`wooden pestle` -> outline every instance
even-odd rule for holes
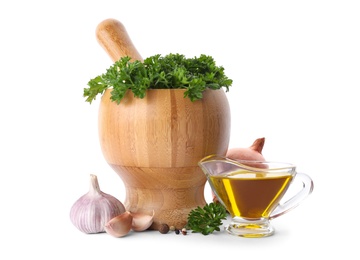
[[[143,59],[135,47],[130,38],[123,24],[115,19],[109,18],[99,23],[96,29],[96,36],[97,40],[102,47],[107,53],[109,55],[113,62],[117,61],[121,58],[127,56],[131,57],[131,61],[138,60],[143,62]]]

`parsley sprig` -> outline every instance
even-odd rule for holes
[[[136,98],[144,98],[147,89],[186,89],[184,96],[190,98],[191,101],[201,99],[203,91],[207,88],[214,89],[219,89],[225,87],[227,92],[232,84],[232,80],[227,77],[222,66],[217,66],[213,58],[203,54],[198,57],[188,58],[180,54],[169,54],[165,56],[158,54],[147,58],[142,62],[137,60],[132,62],[130,56],[123,57],[117,61],[103,74],[91,79],[88,83],[89,88],[84,88],[83,94],[87,102],[91,103],[95,99],[97,95],[102,94],[107,88],[112,88],[111,95],[111,100],[120,103],[127,90],[131,90]]]
[[[202,209],[199,205],[196,209],[191,210],[188,216],[188,220],[186,228],[192,230],[193,233],[202,233],[203,235],[207,235],[212,233],[215,231],[220,231],[220,227],[223,223],[221,221],[226,219],[227,213],[226,209],[222,204],[218,203],[211,202],[210,204],[206,204]]]

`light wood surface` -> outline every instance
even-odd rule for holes
[[[185,89],[151,89],[147,91],[144,99],[134,97],[131,91],[128,91],[123,100],[118,104],[110,100],[110,89],[103,94],[99,112],[99,123],[100,139],[106,159],[111,164],[133,167],[179,167],[196,166],[201,157],[214,153],[226,154],[229,137],[230,115],[227,99],[223,90],[206,90],[203,99],[193,102],[183,97]]]
[[[141,56],[135,47],[130,38],[123,24],[119,21],[115,19],[109,18],[99,23],[96,29],[96,38],[101,47],[105,50],[112,60],[114,62],[118,60],[122,57],[127,56],[131,57],[131,60],[138,60],[142,61],[143,60]]]

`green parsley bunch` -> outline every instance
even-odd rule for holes
[[[220,66],[216,66],[214,59],[212,57],[203,54],[198,57],[190,58],[185,58],[185,56],[180,54],[169,54],[165,56],[158,54],[147,58],[142,62],[137,60],[132,62],[130,57],[123,57],[117,61],[103,74],[91,79],[88,83],[89,88],[84,88],[83,94],[87,102],[91,103],[95,99],[98,94],[102,94],[107,88],[112,88],[111,95],[111,100],[119,104],[127,91],[131,90],[135,97],[144,98],[147,89],[187,89],[184,93],[184,97],[188,97],[192,102],[202,98],[202,94],[205,89],[218,89],[225,87],[227,92],[232,84],[232,80],[227,77],[224,72],[224,68]]]

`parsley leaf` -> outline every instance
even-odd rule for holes
[[[198,57],[190,58],[185,58],[185,56],[180,54],[169,54],[165,56],[158,54],[147,58],[143,62],[137,61],[131,62],[129,57],[123,57],[117,61],[103,74],[91,79],[88,83],[88,88],[84,88],[83,95],[89,103],[96,99],[96,96],[103,93],[107,88],[112,88],[111,99],[119,104],[127,91],[131,90],[136,98],[144,98],[147,89],[187,89],[184,93],[184,97],[188,97],[192,102],[202,98],[202,94],[207,88],[216,90],[225,87],[227,92],[233,81],[226,76],[223,67],[217,66],[213,58],[203,54]]]
[[[191,210],[188,216],[188,220],[186,228],[192,230],[193,233],[202,233],[203,235],[207,235],[212,233],[215,231],[220,231],[220,227],[222,224],[222,220],[226,220],[227,212],[225,208],[222,204],[218,203],[211,202],[210,204],[207,204],[202,208],[198,206],[196,209]]]

